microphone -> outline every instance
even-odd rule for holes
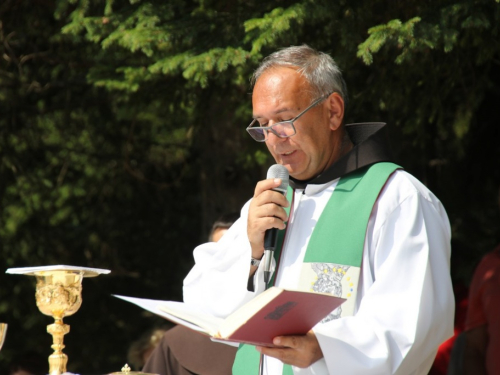
[[[278,230],[277,228],[272,228],[267,230],[266,229],[264,240],[264,279],[266,286],[269,281],[271,274],[271,268],[272,260],[274,252],[276,246]],[[280,178],[282,181],[280,185],[272,190],[279,192],[285,195],[289,184],[289,175],[288,171],[284,165],[276,164],[271,166],[268,170],[267,175],[267,179],[274,178]]]

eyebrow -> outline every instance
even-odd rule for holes
[[[284,109],[280,109],[272,113],[274,115],[276,115],[284,112],[291,111],[293,110],[289,108],[282,108]],[[253,118],[256,119],[262,118],[265,116],[253,115]]]

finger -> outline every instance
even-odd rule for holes
[[[256,347],[257,350],[264,355],[275,358],[286,364],[291,364],[295,365],[301,362],[297,357],[297,352],[293,349],[288,348],[284,348]]]
[[[265,232],[269,229],[274,228],[281,230],[286,228],[285,222],[289,218],[283,207],[288,207],[289,203],[284,195],[271,189],[277,187],[281,183],[281,179],[267,179],[258,182],[255,189],[254,196],[250,203],[247,224],[247,233],[252,249],[252,257],[261,259],[263,251],[263,244]]]
[[[284,347],[296,349],[301,349],[303,346],[303,344],[305,336],[278,336],[273,339],[273,343],[274,345]]]
[[[277,188],[281,183],[281,179],[277,178],[273,178],[275,179],[269,179],[263,180],[258,182],[254,191],[254,197],[255,197],[259,195],[264,191],[268,190],[272,190],[273,188]]]
[[[286,222],[287,216],[285,213],[284,208],[290,207],[290,204],[284,195],[278,192],[271,190],[265,190],[251,200],[250,205],[250,210],[252,210],[254,216],[261,217],[265,217],[274,216],[279,217]]]
[[[283,207],[273,202],[270,202],[258,207],[254,207],[254,215],[261,220],[263,220],[263,224],[267,226],[266,230],[267,229],[274,227],[281,229],[285,228],[284,227],[284,222],[288,221],[288,215]]]
[[[278,345],[281,347],[285,347],[285,351],[280,353],[275,353],[286,363],[291,363],[299,367],[306,367],[323,357],[323,353],[318,341],[313,331],[309,331],[306,335],[294,336],[280,336],[273,339],[273,344]]]
[[[274,191],[270,191],[270,192],[272,195],[272,202],[281,207],[288,207],[290,204],[287,199],[286,196],[278,192]]]
[[[299,349],[304,349],[310,342],[317,343],[318,341],[314,332],[314,331],[310,330],[304,335],[298,335],[276,336],[273,340],[273,344],[279,346],[292,348]]]

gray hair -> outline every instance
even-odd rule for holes
[[[301,46],[293,46],[279,50],[266,57],[255,71],[252,77],[252,86],[263,73],[269,69],[282,66],[292,67],[296,67],[298,72],[309,82],[313,91],[312,94],[318,97],[336,92],[343,98],[345,107],[347,104],[347,88],[345,82],[342,77],[342,73],[332,57],[322,52],[320,52],[304,44]]]

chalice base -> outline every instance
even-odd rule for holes
[[[66,368],[68,360],[68,356],[63,353],[59,353],[61,354],[54,354],[50,355],[48,359],[49,365],[49,375],[60,375],[66,373]]]
[[[63,343],[63,339],[64,335],[68,333],[70,329],[69,325],[62,323],[62,320],[56,319],[55,323],[47,326],[47,332],[51,334],[53,338],[53,345],[51,346],[54,351],[54,353],[50,355],[48,360],[49,364],[49,375],[60,375],[66,372],[66,368],[68,360],[68,356],[61,351],[65,346]]]

